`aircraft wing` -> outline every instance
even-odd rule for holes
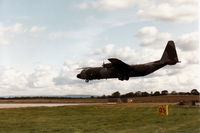
[[[113,67],[117,68],[118,69],[129,69],[130,67],[131,66],[127,64],[120,60],[116,58],[109,58],[108,60],[112,63]]]

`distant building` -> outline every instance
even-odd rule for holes
[[[133,101],[133,98],[121,98],[121,101],[124,103],[133,103],[134,99]]]
[[[133,98],[110,98],[109,97],[108,102],[121,103],[132,103],[134,101]]]
[[[121,103],[122,102],[120,98],[108,98],[108,102],[115,103]]]

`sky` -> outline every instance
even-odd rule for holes
[[[20,0],[16,1],[8,0],[0,0],[0,96],[14,96],[63,95],[76,94],[107,95],[112,93],[118,91],[122,94],[130,92],[143,91],[152,92],[166,90],[170,91],[185,92],[190,91],[193,89],[199,89],[199,57],[198,6],[198,0],[121,0],[57,0],[33,0]],[[182,62],[174,66],[167,66],[145,77],[134,77],[127,81],[120,81],[116,79],[102,80],[93,81],[86,83],[82,80],[75,78],[80,71],[78,68],[91,66],[89,67],[101,66],[103,62],[108,63],[107,58],[114,57],[120,59],[129,64],[136,64],[145,63],[160,59],[166,45],[169,40],[174,40],[176,46],[179,59]]]

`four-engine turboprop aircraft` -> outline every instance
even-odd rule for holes
[[[89,82],[89,80],[106,79],[113,78],[117,78],[122,81],[125,80],[129,80],[129,77],[133,77],[144,76],[154,72],[155,71],[167,65],[174,65],[179,62],[174,42],[172,41],[168,41],[167,45],[161,58],[162,59],[153,62],[142,64],[133,65],[129,65],[125,63],[118,59],[114,58],[109,58],[110,63],[104,64],[103,63],[102,67],[91,67],[83,68],[83,70],[77,76],[77,78],[82,79],[83,79],[87,82]]]

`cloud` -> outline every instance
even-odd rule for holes
[[[145,20],[156,20],[172,22],[178,23],[183,22],[190,22],[197,18],[198,10],[198,3],[194,4],[194,2],[188,2],[190,1],[175,3],[177,2],[159,2],[149,3],[151,4],[138,9],[137,13],[138,17],[139,17]]]
[[[122,9],[131,7],[135,4],[135,0],[96,0],[98,1],[94,1],[90,2],[92,1],[87,2],[83,2],[79,4],[78,5],[77,7],[81,9],[87,9],[92,7],[93,8],[101,9],[104,10],[113,11],[118,9]]]
[[[141,28],[136,35],[138,37],[144,38],[145,37],[150,37],[156,35],[158,31],[156,27],[152,26],[147,26],[142,28]]]
[[[134,3],[134,0],[96,0],[98,1],[93,2],[95,1],[91,2],[92,1],[88,2],[83,2],[79,4],[78,5],[77,7],[81,9],[88,9],[90,7],[101,9],[106,10],[112,11],[114,10],[127,8],[131,7]]]
[[[88,43],[92,43],[96,38],[96,36],[100,34],[101,32],[102,34],[103,29],[100,27],[92,27],[91,25],[87,25],[85,26],[83,27],[85,28],[81,28],[77,30],[63,31],[57,31],[51,32],[47,34],[47,38],[52,41],[58,41],[62,39],[65,39],[81,43],[82,45]]]
[[[94,60],[67,60],[61,67],[56,70],[49,65],[37,65],[31,73],[26,73],[15,68],[1,67],[0,70],[0,94],[5,96],[12,95],[54,95],[77,94],[90,94],[101,95],[105,94],[107,95],[112,93],[115,91],[119,91],[122,93],[141,91],[146,91],[150,92],[153,91],[166,89],[170,91],[174,90],[181,91],[190,91],[191,89],[198,88],[199,79],[199,75],[198,70],[199,64],[189,62],[196,58],[197,51],[195,55],[193,55],[188,52],[182,52],[178,51],[181,58],[182,63],[171,66],[167,66],[147,76],[143,77],[133,77],[128,81],[120,81],[116,79],[90,81],[89,83],[85,83],[84,80],[77,79],[76,76],[81,70],[77,70],[77,68],[88,66],[90,67],[101,66],[102,62],[101,60],[97,59],[93,56]],[[129,64],[143,63],[155,60],[161,56],[162,50],[158,49],[148,49],[144,48],[136,50],[129,47],[121,48],[114,47],[112,50],[114,52],[107,56],[113,56],[121,59],[125,62]]]
[[[158,49],[159,51],[159,55],[162,55],[162,53],[166,45],[169,40],[174,40],[176,46],[177,54],[178,52],[178,57],[181,62],[180,64],[173,67],[174,68],[176,68],[171,72],[174,73],[179,72],[176,70],[182,69],[188,66],[192,65],[196,65],[199,63],[198,56],[199,51],[198,48],[198,32],[186,33],[181,35],[177,37],[172,36],[170,33],[164,32],[159,32],[159,31],[156,27],[152,28],[146,27],[144,27],[140,29],[136,35],[142,41],[138,44],[143,47],[141,48],[146,48],[148,53],[152,55],[151,53],[155,54],[158,53]],[[142,31],[144,31],[144,29],[155,29],[153,30],[158,32],[155,34],[150,31],[146,30],[145,34],[142,34]],[[139,56],[142,57],[143,57],[143,55]],[[154,59],[156,58],[155,56]]]
[[[140,40],[141,38],[140,46],[144,46],[156,48],[162,48],[166,45],[169,40],[172,40],[172,35],[170,33],[166,32],[158,32],[158,29],[156,27],[152,26],[146,26],[148,27],[144,27],[140,29],[136,35]]]
[[[153,37],[148,38],[144,38],[140,44],[140,46],[151,46],[155,48],[163,48],[163,46],[165,46],[169,40],[172,40],[172,35],[170,33],[164,32],[162,33],[157,34]]]
[[[95,8],[103,9],[108,10],[113,10],[126,8],[131,7],[134,2],[134,0],[100,0],[96,2],[91,3],[93,4],[91,5]]]
[[[78,70],[77,69],[81,67],[84,67],[80,65],[81,62],[72,61],[68,60],[70,61],[66,61],[63,65],[61,69],[57,75],[57,76],[53,78],[53,81],[55,85],[62,85],[71,84],[69,85],[74,84],[78,84],[79,80],[76,77],[76,76],[78,72]]]
[[[83,2],[77,5],[77,7],[81,9],[87,9],[88,7],[88,3],[87,2]]]
[[[11,25],[8,26],[3,23],[0,23],[0,45],[4,45],[17,44],[15,43],[19,42],[19,41],[18,37],[19,38],[22,36],[26,36],[27,38],[23,40],[20,41],[20,43],[25,42],[29,37],[29,39],[35,35],[42,34],[40,33],[46,30],[46,27],[42,26],[44,27],[36,26],[28,27],[28,28],[23,25],[24,24],[18,23]]]
[[[29,28],[26,28],[23,24],[19,23],[14,24],[9,26],[6,26],[2,23],[0,23],[0,33],[3,34],[6,32],[7,33],[13,33],[17,34],[28,33],[40,32],[46,30],[46,27],[42,26],[44,27],[37,26],[33,26]]]
[[[65,61],[63,65],[59,68],[55,70],[52,66],[48,65],[39,65],[34,68],[32,72],[27,73],[20,71],[16,68],[12,67],[0,67],[0,95],[54,95],[77,94],[93,94],[97,95],[110,94],[116,91],[120,91],[121,93],[134,92],[139,90],[142,91],[153,91],[167,89],[170,91],[174,89],[178,91],[190,91],[191,89],[198,88],[198,80],[199,76],[198,71],[199,64],[197,56],[198,54],[197,50],[192,49],[188,50],[183,42],[192,42],[192,44],[196,44],[196,37],[197,33],[190,33],[184,34],[177,38],[175,42],[179,48],[177,50],[179,58],[182,62],[174,66],[168,66],[157,71],[156,72],[144,77],[134,77],[127,81],[120,81],[116,79],[102,80],[97,80],[89,82],[88,84],[84,82],[84,80],[77,79],[76,76],[81,70],[77,70],[77,68],[84,67],[90,67],[101,66],[104,59],[111,57],[116,57],[129,64],[139,64],[148,62],[160,59],[165,46],[169,38],[171,39],[172,35],[169,33],[164,32],[160,32],[156,27],[151,26],[147,26],[140,29],[136,35],[141,41],[139,44],[144,47],[132,48],[129,44],[129,46],[118,47],[114,44],[108,44],[101,48],[91,49],[92,60],[85,59],[79,60],[69,60]],[[14,34],[24,34],[25,30],[24,26],[16,25],[13,31]],[[0,31],[4,31],[9,30],[5,27],[1,27]],[[40,29],[34,28],[36,33]],[[146,38],[150,40],[145,43]]]
[[[182,35],[177,39],[176,43],[177,43],[179,48],[184,51],[191,51],[198,50],[199,46],[198,43],[199,45],[199,33],[197,32],[193,32],[191,33],[187,33]]]
[[[108,54],[106,55],[111,54],[112,51],[115,46],[114,44],[107,44],[105,47],[96,49],[97,50],[93,50],[92,53],[91,51],[89,55],[99,55],[106,54]]]
[[[165,0],[160,1],[156,0],[150,0],[152,1],[146,0],[139,0],[141,1],[133,0],[99,0],[95,2],[86,2],[80,3],[78,7],[81,9],[86,9],[91,8],[100,9],[108,11],[115,11],[115,10],[132,8],[134,7],[137,11],[137,16],[142,19],[145,20],[162,21],[166,21],[176,23],[181,23],[190,22],[196,19],[197,19],[198,11],[198,0],[185,0],[181,1],[181,0],[176,1],[170,0],[169,1]]]
[[[47,27],[42,26],[44,27],[34,26],[32,26],[28,31],[28,32],[33,33],[37,32],[41,32],[47,29],[45,28]]]
[[[151,26],[147,26],[140,29],[139,30],[135,36],[142,40],[141,41],[139,44],[140,46],[145,47],[159,48],[163,48],[167,43],[168,41],[173,39],[174,38],[172,34],[167,32],[159,32],[159,30],[155,27]],[[192,33],[188,33],[182,34],[183,35],[176,37],[178,38],[173,40],[175,41],[177,47],[184,51],[193,51],[198,50],[199,38],[198,40],[199,33],[197,32],[190,32]]]
[[[53,83],[52,79],[53,79],[54,76],[55,78],[55,73],[50,66],[38,65],[39,66],[35,66],[37,67],[35,68],[33,73],[29,75],[28,80],[28,87],[33,88],[47,88],[52,87],[54,83]]]
[[[0,70],[0,90],[4,90],[7,95],[8,95],[11,90],[14,91],[20,91],[23,87],[23,89],[26,88],[27,80],[27,74],[24,73],[12,67],[2,67],[1,65]],[[3,95],[2,92],[1,94]]]

